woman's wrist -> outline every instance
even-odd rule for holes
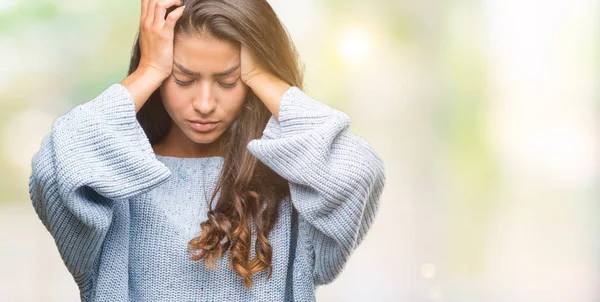
[[[280,101],[285,93],[291,86],[280,78],[268,72],[260,72],[255,75],[245,83],[250,87],[254,93],[265,105],[276,119],[279,120],[279,114],[278,110],[280,105]]]
[[[135,111],[138,112],[152,94],[164,81],[167,78],[163,72],[149,68],[139,68],[124,79],[121,83],[130,93],[133,98],[133,100],[135,107]]]

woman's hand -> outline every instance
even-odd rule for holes
[[[139,39],[141,55],[140,61],[138,69],[153,69],[160,72],[166,78],[170,76],[172,71],[173,65],[174,26],[183,13],[184,6],[181,6],[181,0],[142,0],[142,8],[140,22],[140,37]],[[180,6],[171,12],[164,18],[168,8],[174,6]]]
[[[142,8],[140,22],[139,44],[141,55],[139,64],[136,70],[124,79],[121,83],[130,93],[133,99],[136,113],[138,112],[155,90],[159,88],[163,81],[172,74],[173,56],[174,28],[176,21],[181,17],[184,7],[179,7],[169,13],[165,20],[166,11],[169,7],[181,5],[180,0],[142,0]]]
[[[281,100],[284,94],[291,86],[287,83],[275,75],[267,71],[247,47],[242,44],[240,52],[241,78],[244,83],[251,88],[254,93],[265,105],[276,119],[279,119],[279,109]]]
[[[245,45],[241,44],[240,58],[241,62],[241,78],[244,83],[249,86],[249,81],[258,75],[266,73],[265,72],[262,66],[258,62],[258,61],[254,55]]]

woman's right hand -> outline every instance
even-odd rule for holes
[[[175,24],[182,14],[185,7],[181,5],[180,0],[142,0],[142,5],[140,21],[139,43],[140,51],[140,62],[136,70],[120,83],[128,89],[133,98],[136,112],[138,112],[154,91],[159,88],[163,81],[171,75],[173,66],[173,54],[174,32]],[[180,6],[171,12],[165,17],[168,8],[174,6]]]
[[[169,77],[172,71],[173,61],[174,26],[183,13],[185,6],[181,6],[181,0],[142,0],[142,8],[140,22],[140,37],[139,39],[141,55],[140,62],[138,68],[149,68],[154,69],[164,74],[165,78]],[[180,6],[171,12],[164,18],[168,8],[174,6]]]

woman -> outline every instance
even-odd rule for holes
[[[30,195],[37,214],[53,237],[65,264],[78,284],[82,301],[314,301],[316,287],[333,281],[343,269],[353,251],[364,238],[376,215],[385,180],[382,161],[366,141],[349,131],[349,116],[309,97],[301,90],[302,76],[294,46],[272,8],[263,0],[187,0],[184,7],[178,0],[142,0],[139,36],[135,44],[128,76],[120,83],[113,84],[91,101],[77,106],[56,120],[32,161]]]

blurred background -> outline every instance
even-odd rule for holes
[[[369,0],[269,0],[291,34],[306,67],[306,92],[312,97],[350,114],[353,131],[368,140],[384,161],[388,179],[377,220],[339,278],[331,284],[317,289],[318,301],[600,301],[599,157],[600,3],[595,0],[455,0],[447,1]],[[32,157],[54,120],[77,105],[91,100],[110,85],[125,78],[130,54],[139,19],[140,1],[98,0],[0,0],[0,281],[0,301],[78,301],[77,287],[63,264],[52,239],[35,214],[27,191]]]

